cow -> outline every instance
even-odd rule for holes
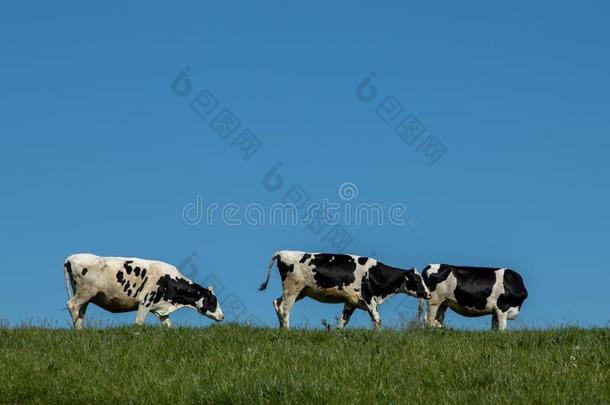
[[[163,262],[136,258],[114,257],[101,257],[91,254],[76,254],[68,257],[64,263],[64,275],[69,298],[67,304],[75,329],[82,329],[83,320],[88,304],[92,303],[112,313],[138,311],[135,322],[138,326],[143,324],[147,314],[151,312],[158,317],[163,326],[171,327],[169,314],[183,307],[188,307],[196,310],[201,314],[217,321],[222,321],[224,316],[211,286],[206,288],[188,279],[173,266]]]
[[[258,289],[262,291],[267,288],[273,265],[276,260],[282,282],[283,294],[273,302],[281,328],[289,329],[290,310],[295,302],[307,296],[321,302],[344,304],[342,315],[338,325],[338,329],[344,329],[356,308],[367,311],[375,329],[380,329],[381,323],[378,306],[389,297],[398,293],[402,293],[421,298],[429,298],[429,293],[420,275],[415,268],[405,270],[386,265],[372,258],[345,254],[313,253],[283,250],[275,252],[270,260],[266,279]]]
[[[474,317],[492,314],[491,330],[505,330],[507,326],[507,320],[517,319],[522,305],[528,295],[522,277],[515,271],[505,268],[493,268],[458,266],[446,264],[430,264],[422,272],[423,279],[431,294],[425,316],[425,325],[431,327],[442,327],[446,310],[450,308],[455,312],[464,316]],[[420,300],[419,310],[420,318],[423,311],[424,301]]]

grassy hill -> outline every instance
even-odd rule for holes
[[[536,403],[610,403],[610,331],[605,329],[582,329],[572,328],[543,331],[516,331],[502,333],[437,330],[387,330],[380,332],[365,330],[329,331],[260,329],[228,324],[201,329],[181,328],[167,330],[157,327],[130,327],[77,331],[30,328],[0,328],[0,401],[10,403],[88,403],[92,401],[107,403],[143,402],[150,403],[225,403],[235,402],[384,403],[411,402]]]

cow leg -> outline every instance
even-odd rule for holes
[[[300,291],[287,293],[285,290],[283,297],[280,300],[282,301],[278,303],[276,299],[274,302],[274,306],[276,306],[276,310],[280,319],[280,327],[286,329],[290,328],[289,322],[290,318],[290,313],[291,309],[295,302],[299,299],[299,295]]]
[[[442,305],[438,307],[437,313],[435,319],[436,319],[438,328],[443,326],[445,314],[447,310],[447,306],[446,305]]]
[[[378,331],[381,327],[381,320],[376,303],[372,303],[366,307],[373,324],[373,328]]]
[[[137,315],[136,317],[135,324],[140,326],[144,324],[146,317],[148,314],[150,310],[146,305],[142,304],[140,304],[137,311]]]
[[[280,325],[281,328],[282,324],[282,319],[283,319],[281,315],[280,306],[282,302],[283,298],[283,296],[280,296],[280,297],[274,300],[273,303],[274,308],[276,312],[277,318],[278,316],[278,321]]]
[[[502,331],[504,331],[507,327],[507,322],[508,314],[497,309],[496,313],[498,328],[497,330]]]
[[[497,331],[499,326],[498,322],[498,318],[496,313],[493,313],[492,316],[491,330],[496,331]]]
[[[88,302],[84,302],[86,303],[81,304],[80,308],[79,308],[77,316],[75,320],[73,319],[75,329],[83,329],[83,322],[86,311],[88,306]]]
[[[434,304],[430,302],[428,302],[428,303],[425,322],[426,322],[426,326],[431,327],[442,327],[442,324],[439,323],[436,318],[438,310],[439,310],[440,306],[439,304]]]
[[[173,311],[161,310],[161,313],[154,310],[150,311],[156,316],[164,327],[171,328],[172,324],[169,317],[170,312],[174,312]]]
[[[71,315],[73,323],[75,329],[80,330],[83,328],[83,321],[86,311],[87,306],[90,299],[93,298],[94,294],[82,294],[78,291],[74,296],[67,301],[67,307]]]
[[[167,328],[171,328],[172,324],[168,314],[163,316],[159,316],[159,319],[162,325]]]
[[[338,329],[343,329],[348,323],[352,315],[356,308],[356,307],[346,303],[344,306],[341,319],[340,320],[338,325]]]

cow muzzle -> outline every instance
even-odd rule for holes
[[[208,312],[206,315],[212,319],[213,319],[218,322],[223,321],[224,319],[224,315],[221,309],[220,308],[216,308],[218,309],[214,312]]]
[[[423,290],[419,290],[416,295],[417,299],[418,298],[429,300],[432,296],[432,294],[427,289]]]

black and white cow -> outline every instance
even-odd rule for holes
[[[183,307],[189,307],[208,317],[217,321],[222,321],[224,317],[212,287],[205,288],[193,282],[183,275],[173,266],[163,262],[133,258],[111,257],[101,257],[91,254],[76,254],[68,257],[63,265],[69,299],[67,303],[75,329],[81,329],[88,303],[93,303],[113,313],[138,310],[135,323],[139,325],[143,324],[147,314],[151,312],[156,315],[164,326],[171,327],[169,314]]]
[[[423,278],[432,296],[429,300],[425,317],[425,325],[435,327],[442,327],[446,310],[450,308],[459,314],[470,317],[474,317],[492,314],[492,330],[502,330],[506,329],[508,319],[513,320],[519,316],[520,309],[528,294],[521,276],[513,270],[502,268],[487,268],[458,266],[443,264],[429,264],[422,273]],[[420,299],[420,315],[423,309],[424,302]]]
[[[288,329],[290,312],[294,303],[304,297],[310,297],[320,302],[333,303],[344,303],[343,314],[338,326],[341,329],[346,326],[355,309],[359,308],[368,312],[375,328],[379,328],[381,323],[378,307],[385,299],[399,292],[422,298],[429,298],[429,293],[416,269],[405,270],[388,266],[372,258],[343,254],[311,253],[296,251],[277,251],[273,256],[268,267],[267,277],[258,290],[264,290],[267,286],[273,265],[276,260],[282,282],[283,292],[282,296],[273,302],[281,327]]]

